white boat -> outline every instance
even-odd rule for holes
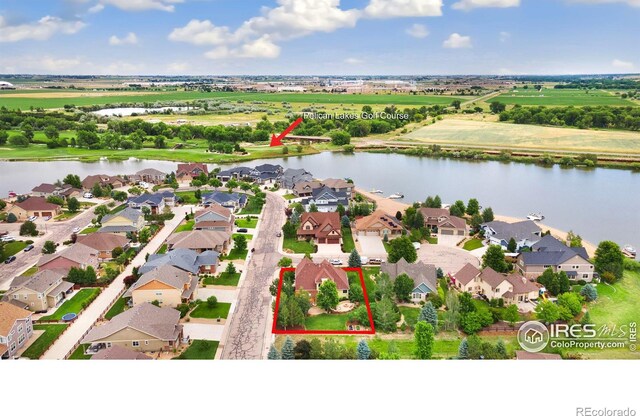
[[[543,215],[539,213],[535,214],[536,213],[530,213],[526,218],[532,221],[541,221],[545,219],[544,215]]]
[[[623,248],[623,252],[633,258],[635,258],[637,253],[636,248],[630,245],[625,245]]]
[[[378,189],[374,189],[369,192],[375,194],[379,194],[383,193],[383,191]]]
[[[100,161],[107,161],[108,159],[109,158],[102,156],[104,157],[100,157]]]
[[[404,198],[404,195],[401,193],[394,193],[387,198],[392,199],[400,199]]]

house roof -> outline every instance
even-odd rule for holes
[[[137,222],[143,215],[140,210],[128,207],[123,210],[114,214],[104,216],[101,221],[102,224],[108,223],[110,221],[115,218],[122,217],[131,221],[132,222]]]
[[[191,281],[191,276],[188,272],[168,264],[166,264],[161,266],[143,274],[126,292],[123,296],[127,297],[131,297],[133,292],[134,291],[152,281],[158,281],[179,290],[183,290]]]
[[[375,229],[388,228],[392,230],[401,230],[404,228],[399,220],[393,216],[390,215],[381,210],[375,210],[371,215],[357,219],[355,226],[357,230],[362,231],[366,230]]]
[[[318,212],[310,212],[306,213],[303,213],[300,220],[300,225],[297,231],[297,235],[307,235],[317,237],[326,237],[330,232],[336,230],[341,236],[341,226],[340,217],[337,212],[330,212],[326,213]],[[301,227],[309,220],[315,227],[311,230],[305,230]]]
[[[118,345],[114,345],[108,348],[103,349],[91,356],[91,360],[151,360],[152,358],[144,353],[131,350],[127,348]]]
[[[212,250],[230,240],[231,236],[231,232],[208,230],[194,230],[194,231],[175,233],[167,239],[167,243],[175,248],[200,249],[210,249]]]
[[[418,210],[423,216],[426,219],[430,217],[434,217],[437,218],[445,216],[448,217],[450,216],[450,213],[448,209],[439,208],[435,208],[423,207],[418,209]]]
[[[105,226],[101,228],[96,232],[99,233],[110,233],[137,232],[138,230],[139,229],[133,226],[121,225],[117,225],[115,226]]]
[[[38,272],[25,280],[16,282],[17,277],[11,284],[12,289],[22,287],[32,290],[38,293],[46,293],[52,286],[59,284],[60,280],[64,277],[64,274],[58,271],[50,270],[44,270]]]
[[[501,274],[489,267],[485,267],[481,272],[479,277],[493,288],[495,288],[507,279],[506,275]]]
[[[230,221],[233,214],[229,209],[218,204],[213,204],[208,207],[202,210],[196,211],[194,215],[194,219],[197,224],[198,218],[202,216],[210,213],[217,214],[221,220]]]
[[[507,274],[506,279],[513,287],[511,291],[515,295],[519,294],[523,294],[533,292],[539,290],[541,286],[536,283],[532,282],[525,277],[519,274]]]
[[[0,333],[3,337],[7,337],[14,325],[17,320],[25,319],[31,316],[32,312],[18,307],[7,302],[0,302]]]
[[[556,266],[565,262],[576,256],[576,255],[589,262],[589,257],[586,251],[583,247],[570,247],[552,236],[547,235],[532,246],[532,251],[521,253],[525,265],[552,265]]]
[[[339,179],[329,178],[322,181],[323,182],[321,183],[330,188],[338,189],[345,188],[349,188],[355,186],[343,179]]]
[[[332,200],[331,204],[323,204],[323,206],[336,204],[341,204],[344,206],[348,206],[348,197],[345,191],[335,191],[326,186],[323,186],[319,188],[311,188],[311,196],[307,198],[302,201],[303,205],[307,205],[312,203],[320,199]]]
[[[320,182],[316,181],[303,181],[297,183],[293,186],[293,190],[297,193],[305,192],[310,192],[315,189],[321,188],[324,185]]]
[[[228,221],[199,221],[194,224],[194,229],[197,230],[204,230],[212,228],[232,228],[232,224]]]
[[[437,275],[435,266],[431,264],[426,264],[421,261],[416,263],[408,263],[403,257],[396,263],[383,263],[380,267],[380,272],[388,274],[393,281],[401,274],[407,274],[414,282],[414,290],[421,291],[425,290],[420,286],[426,286],[430,292],[437,292]]]
[[[177,166],[176,176],[181,176],[186,174],[190,174],[196,170],[200,170],[207,174],[208,174],[208,168],[206,164],[202,163],[182,163]]]
[[[99,254],[97,250],[88,246],[81,244],[75,244],[70,247],[62,251],[41,256],[37,264],[40,267],[58,258],[62,258],[70,260],[80,265],[89,263],[90,259],[97,256]]]
[[[99,174],[97,175],[89,175],[82,181],[82,185],[85,189],[89,189],[93,187],[96,183],[103,184],[108,184],[123,183],[122,179],[116,176],[112,176],[108,175]]]
[[[30,197],[25,200],[21,202],[16,203],[15,205],[27,211],[56,211],[60,209],[60,206],[52,203],[47,202],[44,197]]]
[[[440,221],[439,222],[438,227],[441,228],[452,228],[461,229],[467,228],[467,224],[465,220],[462,218],[455,216],[446,216],[448,217],[444,218]]]
[[[78,235],[77,244],[81,244],[92,248],[99,251],[110,251],[117,247],[123,247],[127,245],[129,241],[125,236],[114,234],[103,232],[105,233],[93,233],[86,235]]]
[[[526,239],[531,240],[535,239],[536,241],[540,239],[536,234],[541,232],[541,229],[534,221],[528,220],[513,223],[509,223],[502,221],[494,221],[483,224],[483,228],[490,228],[493,232],[493,237],[507,242],[513,237],[517,242]]]
[[[136,172],[136,175],[143,176],[164,176],[168,175],[166,173],[156,169],[152,168],[147,168]]]
[[[315,291],[318,283],[327,278],[335,282],[338,290],[344,290],[349,289],[349,285],[347,275],[345,271],[341,269],[333,267],[327,260],[323,260],[321,263],[317,264],[305,257],[298,265],[295,272],[295,289],[303,289],[307,291]]]
[[[56,185],[47,183],[42,183],[32,189],[32,192],[34,192],[53,193],[58,188]]]
[[[143,274],[161,266],[167,264],[171,265],[194,274],[197,274],[201,266],[208,265],[214,265],[218,263],[218,253],[210,250],[200,253],[189,249],[179,248],[163,254],[153,254],[149,256],[147,262],[139,268],[139,272]]]
[[[160,205],[165,199],[170,198],[175,198],[175,194],[170,191],[161,191],[153,194],[149,193],[142,194],[138,196],[129,198],[127,203],[142,204],[146,204],[154,206]]]
[[[135,306],[115,316],[106,324],[94,327],[89,332],[80,343],[89,343],[102,340],[126,328],[131,328],[147,334],[155,338],[166,341],[170,341],[175,340],[180,332],[181,327],[179,324],[180,312],[172,308],[161,308],[145,302]]]
[[[277,172],[282,171],[282,166],[278,165],[270,164],[263,164],[255,167],[255,171],[256,170],[262,173],[263,172]]]
[[[202,195],[202,202],[205,204],[209,204],[216,203],[222,205],[229,202],[243,204],[246,200],[246,194],[215,191],[214,192],[206,193]]]
[[[453,276],[456,281],[461,283],[465,285],[472,281],[474,278],[480,274],[480,270],[474,266],[469,262],[458,271]]]

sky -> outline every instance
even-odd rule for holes
[[[1,0],[0,5],[0,73],[131,75],[441,75],[476,74],[480,75],[640,73],[640,0]]]

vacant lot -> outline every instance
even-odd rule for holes
[[[541,151],[552,151],[556,150],[574,152],[616,153],[623,154],[640,154],[640,133],[612,131],[588,130],[582,130],[571,128],[549,127],[490,122],[475,121],[456,119],[445,119],[434,124],[420,129],[403,136],[400,141],[424,142],[426,144],[445,144],[484,148],[500,148]]]
[[[612,91],[590,90],[589,91],[574,89],[544,89],[540,91],[529,89],[526,90],[520,89],[519,90],[509,91],[487,101],[494,102],[498,101],[505,104],[518,104],[528,106],[535,106],[539,105],[550,106],[596,106],[600,105],[605,106],[621,106],[636,105],[634,102],[621,98]]]

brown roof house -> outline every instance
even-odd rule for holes
[[[469,227],[464,219],[459,217],[453,216],[449,214],[449,210],[438,208],[420,208],[418,211],[423,215],[426,227],[430,229],[434,232],[441,235],[451,235],[465,237],[469,235]]]
[[[95,249],[81,244],[77,244],[58,252],[41,256],[37,264],[40,271],[47,270],[55,270],[65,274],[72,268],[78,268],[85,269],[90,266],[97,268],[99,261],[99,252]]]
[[[376,210],[375,212],[368,216],[357,219],[355,227],[358,236],[378,236],[382,238],[386,235],[388,239],[392,239],[401,236],[404,230],[402,223],[393,216],[390,215],[381,210]]]
[[[73,287],[73,283],[64,281],[65,273],[58,270],[47,270],[45,269],[38,272],[32,276],[28,277],[18,276],[12,281],[10,289],[4,294],[3,300],[34,312],[45,312],[50,308],[56,307],[63,302],[67,294],[71,292]]]
[[[346,193],[348,198],[351,199],[355,185],[343,179],[336,179],[330,178],[322,181],[322,184],[336,192],[342,192]]]
[[[24,346],[28,340],[33,334],[33,326],[31,316],[31,312],[7,302],[0,302],[0,356],[3,360],[14,356],[20,348]]]
[[[31,195],[33,196],[42,197],[46,197],[54,195],[54,194],[58,188],[56,185],[47,183],[43,183],[31,189]]]
[[[15,215],[18,221],[26,221],[30,216],[41,217],[54,217],[60,214],[62,211],[59,205],[47,202],[45,197],[30,197],[25,200],[17,203],[10,208],[7,212]]]
[[[321,284],[325,281],[330,280],[336,283],[337,288],[340,298],[349,297],[349,284],[347,274],[343,269],[333,267],[326,259],[318,264],[305,257],[297,266],[295,272],[295,282],[294,286],[295,290],[304,290],[311,295],[311,301],[315,303],[317,293]]]
[[[303,213],[301,217],[300,224],[297,231],[297,235],[298,239],[311,239],[317,244],[342,244],[342,237],[340,215],[336,212],[329,212],[325,213],[317,212],[312,212],[308,213]]]
[[[179,346],[183,330],[182,326],[179,322],[180,318],[180,312],[173,308],[161,308],[145,302],[135,306],[116,316],[106,323],[92,328],[82,340],[82,344],[91,344],[86,350],[89,354],[97,352],[103,349],[115,346],[127,348],[134,351],[145,352],[170,351]]]
[[[167,173],[161,171],[153,168],[147,168],[136,172],[135,176],[139,178],[139,181],[143,181],[143,182],[155,184],[159,184],[163,183],[166,179]]]
[[[182,163],[178,164],[176,174],[176,179],[181,182],[190,182],[197,177],[203,173],[207,175],[209,173],[207,165],[203,163]]]
[[[452,281],[455,287],[460,291],[483,295],[490,299],[503,299],[506,304],[516,304],[522,302],[527,302],[539,298],[539,291],[541,286],[531,281],[519,274],[501,274],[488,267],[485,268],[481,271],[469,263],[452,276]]]
[[[187,302],[193,299],[197,290],[198,282],[198,276],[168,264],[166,264],[144,274],[125,292],[124,297],[131,297],[134,305],[158,301],[160,306],[165,307],[175,307],[180,304]]]
[[[98,251],[98,255],[99,261],[107,261],[113,258],[112,253],[114,249],[119,247],[125,250],[128,248],[129,240],[126,236],[120,234],[104,233],[93,233],[86,235],[78,235],[76,244],[81,244]]]
[[[125,185],[125,181],[121,178],[116,176],[104,175],[90,175],[85,178],[82,182],[83,189],[90,191],[97,183],[101,186],[110,186],[113,188],[117,188],[121,187]]]
[[[414,287],[411,293],[411,301],[416,303],[427,300],[427,296],[431,293],[437,293],[437,274],[435,266],[431,264],[426,264],[421,261],[416,263],[408,263],[403,257],[396,263],[382,263],[379,272],[388,274],[393,282],[399,275],[404,274],[408,275],[414,282]]]
[[[299,182],[294,185],[292,190],[294,194],[298,197],[308,197],[312,195],[313,190],[318,189],[323,187],[322,183],[318,181],[302,181],[304,182]]]
[[[213,250],[222,253],[226,252],[231,242],[231,232],[227,231],[194,230],[192,231],[175,233],[168,238],[167,242],[169,250],[176,248],[183,248],[195,250],[196,252],[201,253],[208,250]]]
[[[149,360],[154,359],[146,354],[142,352],[134,351],[127,348],[116,345],[109,348],[103,349],[91,356],[91,360]]]
[[[204,230],[217,231],[232,232],[235,218],[231,210],[220,205],[212,204],[212,205],[202,210],[195,212],[194,217],[194,230]]]

